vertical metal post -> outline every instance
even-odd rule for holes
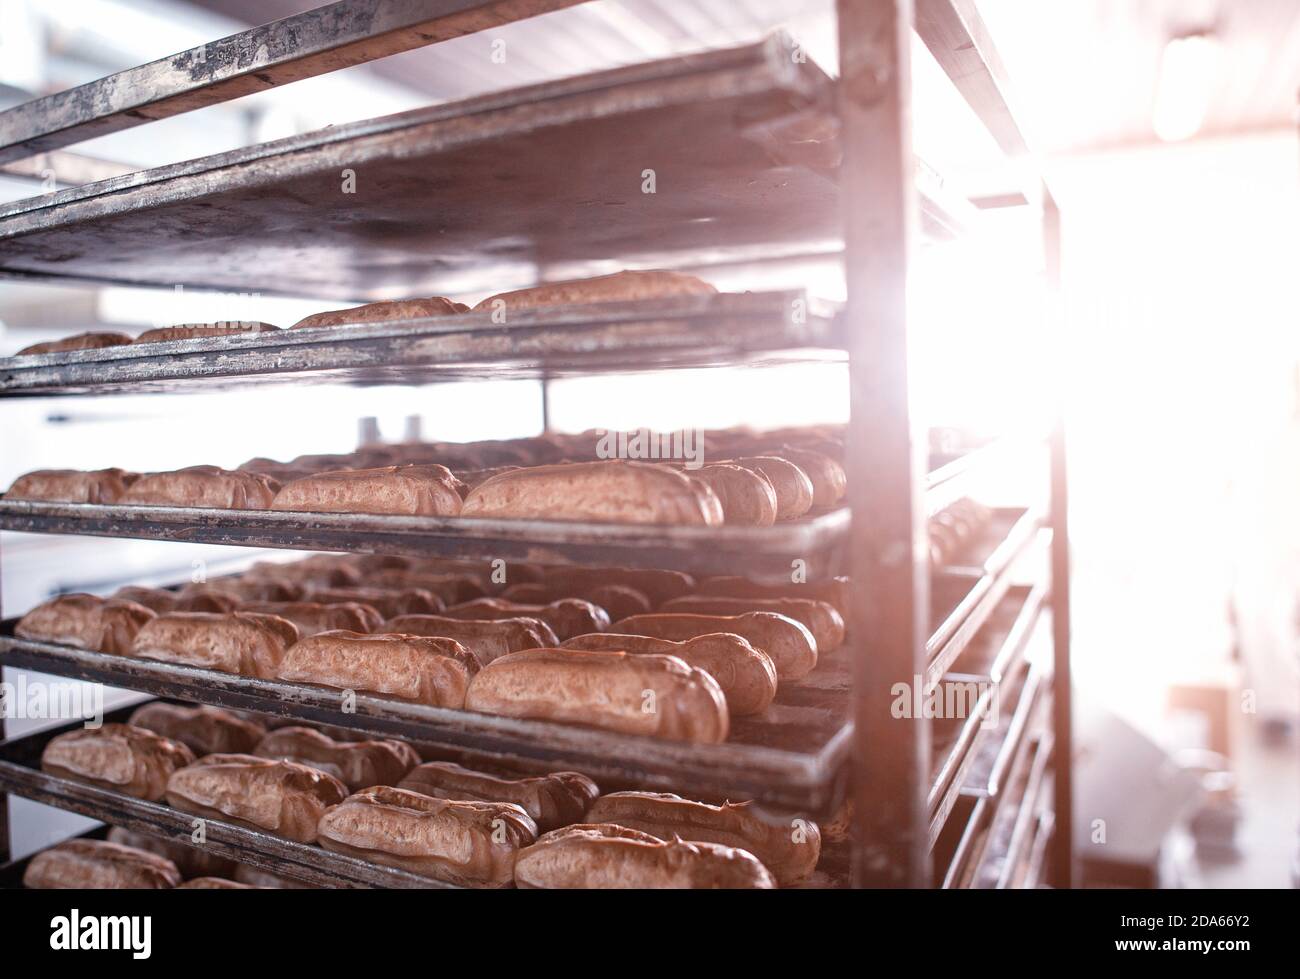
[[[1057,888],[1070,888],[1073,883],[1073,775],[1070,589],[1067,464],[1063,393],[1058,395],[1050,446],[1051,603],[1053,619],[1054,676],[1053,689],[1055,834],[1048,869],[1048,883]],[[1061,304],[1061,242],[1059,209],[1045,186],[1042,193],[1044,249],[1049,300],[1049,328],[1052,333],[1053,363],[1049,365],[1058,381],[1058,393],[1065,389],[1060,382],[1066,362],[1064,315]]]
[[[839,111],[844,158],[841,169],[846,235],[847,345],[850,359],[851,419],[847,446],[852,514],[853,631],[855,636],[853,777],[854,819],[853,883],[859,887],[926,887],[932,885],[926,802],[930,764],[929,720],[896,716],[892,708],[901,688],[911,692],[924,674],[924,649],[929,626],[929,588],[922,491],[927,448],[910,399],[907,284],[916,210],[910,119],[910,51],[913,23],[912,0],[837,0],[840,72]]]

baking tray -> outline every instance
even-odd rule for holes
[[[810,59],[792,57],[791,39],[779,35],[755,44],[622,67],[349,124],[0,205],[0,272],[20,277],[297,295],[347,300],[487,292],[528,284],[542,265],[571,277],[625,267],[670,267],[687,255],[694,262],[843,239],[835,85]],[[923,227],[945,237],[964,224],[970,202],[952,196],[929,168],[917,167]],[[344,192],[344,170],[356,175],[355,193]]]
[[[0,398],[80,394],[172,393],[272,383],[418,384],[452,380],[556,378],[588,373],[643,372],[681,367],[770,366],[792,362],[838,362],[843,355],[828,348],[838,345],[837,305],[816,300],[800,290],[702,295],[519,310],[510,315],[508,324],[494,323],[490,311],[371,324],[224,336],[0,358]]]

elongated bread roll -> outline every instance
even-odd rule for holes
[[[280,329],[269,323],[254,321],[221,321],[215,323],[193,324],[184,324],[148,330],[142,333],[134,340],[135,344],[178,340],[196,339],[219,336],[276,332]]]
[[[19,350],[16,356],[89,349],[99,349],[127,345],[132,342],[132,338],[125,333],[110,331],[91,331],[56,340],[33,344]]]
[[[237,595],[210,587],[202,589],[182,592],[167,589],[136,586],[124,586],[113,593],[112,598],[136,602],[149,608],[158,614],[173,612],[234,612],[242,603]]]
[[[438,614],[444,611],[444,603],[437,596],[422,588],[391,589],[359,587],[316,588],[308,592],[306,600],[326,604],[354,603],[371,607],[385,619],[408,614]]]
[[[761,474],[768,480],[774,490],[777,502],[776,520],[795,519],[804,515],[812,507],[814,492],[811,480],[797,465],[787,459],[764,455],[725,460],[723,464],[737,465]]]
[[[107,835],[107,841],[158,855],[172,862],[183,877],[228,876],[234,872],[235,861],[217,855],[204,848],[187,844],[173,839],[165,839],[148,834],[135,832],[119,827],[112,827]],[[191,839],[187,833],[183,839]]]
[[[230,673],[267,679],[272,678],[287,648],[298,640],[297,628],[290,622],[275,616],[244,612],[224,613],[170,613],[154,618],[139,630],[131,647],[132,656],[200,667]]]
[[[82,728],[56,736],[47,743],[41,757],[41,769],[54,775],[88,783],[154,802],[163,798],[170,774],[196,760],[194,754],[186,745],[145,729],[117,723],[107,723],[98,728]]]
[[[284,577],[278,578],[267,576],[245,579],[241,576],[229,576],[208,581],[188,584],[181,588],[179,594],[183,598],[193,595],[216,592],[234,595],[240,602],[291,602],[300,600],[307,589],[304,585]]]
[[[111,504],[117,502],[137,478],[137,474],[114,468],[93,471],[61,470],[37,470],[18,477],[5,494],[5,499],[96,504]]]
[[[213,754],[173,773],[167,785],[166,798],[173,807],[200,816],[262,829],[307,844],[316,840],[316,825],[327,808],[342,801],[348,794],[344,785],[331,775],[305,765],[244,754]]]
[[[346,325],[380,323],[392,323],[429,317],[453,315],[458,312],[458,304],[442,296],[413,299],[382,301],[351,308],[326,311],[310,315],[293,324],[290,329],[337,327]]]
[[[118,844],[95,840],[72,839],[37,854],[31,859],[23,876],[23,886],[33,889],[164,889],[176,887],[181,883],[181,875],[172,862],[158,855]]]
[[[275,510],[313,512],[331,512],[436,516],[455,516],[461,512],[461,497],[452,473],[441,465],[411,465],[326,472],[295,479],[281,487],[270,507]]]
[[[742,598],[805,598],[830,603],[847,620],[849,605],[849,594],[850,580],[846,577],[837,577],[821,581],[783,584],[766,584],[756,583],[740,576],[719,576],[700,579],[695,594]]]
[[[449,605],[485,596],[488,590],[485,586],[486,575],[461,572],[429,572],[410,569],[387,568],[364,571],[367,587],[409,589],[414,588],[428,591]]]
[[[669,270],[625,271],[602,276],[544,284],[509,292],[500,293],[483,300],[473,307],[474,311],[492,311],[503,307],[509,311],[545,306],[635,300],[690,295],[705,295],[717,293],[715,288],[697,277]]]
[[[550,566],[538,569],[546,586],[582,597],[588,589],[608,585],[624,585],[645,594],[655,607],[672,598],[691,593],[695,587],[694,578],[682,572],[652,569],[598,568]],[[512,563],[509,574],[514,575],[519,568]]]
[[[813,488],[813,507],[831,507],[843,499],[847,490],[847,476],[844,466],[836,459],[824,453],[791,446],[782,446],[771,451],[771,455],[786,459],[800,468],[809,478]]]
[[[733,633],[741,636],[772,658],[779,680],[793,680],[804,676],[816,666],[818,655],[816,640],[806,626],[786,616],[768,612],[752,612],[731,616],[678,613],[659,613],[632,617],[615,623],[610,627],[613,632],[677,640],[685,640],[712,633]]]
[[[733,634],[709,634],[682,641],[616,633],[592,633],[571,638],[563,643],[563,648],[589,650],[624,651],[631,654],[652,654],[676,656],[691,666],[705,671],[716,681],[724,693],[729,711],[735,717],[764,711],[776,696],[778,679],[774,663],[766,653],[757,649],[741,636]]]
[[[440,707],[463,708],[470,680],[481,668],[480,660],[460,643],[450,639],[394,634],[363,635],[339,631],[320,634],[301,641],[291,648],[282,661],[278,673],[279,679],[369,692]]]
[[[845,622],[833,605],[812,599],[792,598],[735,598],[697,595],[675,599],[663,605],[660,610],[665,613],[677,612],[710,615],[736,615],[752,612],[772,612],[789,617],[805,625],[813,633],[819,653],[830,652],[842,646],[845,636]]]
[[[328,773],[339,780],[352,792],[374,785],[394,785],[419,763],[419,756],[409,744],[395,740],[337,741],[316,730],[300,726],[290,726],[276,729],[265,736],[253,753],[259,756],[297,762]]]
[[[220,708],[209,706],[188,707],[156,701],[141,706],[132,713],[128,723],[187,745],[197,756],[218,753],[242,753],[252,751],[265,735],[266,731],[262,724]]]
[[[580,889],[645,889],[649,888],[704,889],[775,888],[775,879],[754,855],[744,850],[707,842],[663,841],[651,835],[617,825],[588,823],[569,826],[543,835],[536,843],[520,852],[515,863],[515,882],[519,888]]]
[[[670,793],[628,791],[611,793],[598,799],[587,814],[587,822],[612,823],[649,834],[663,840],[679,839],[720,844],[745,850],[755,855],[782,885],[796,883],[811,874],[816,867],[821,851],[820,833],[816,823],[802,819],[769,820],[761,817],[750,802],[717,806],[689,800]]]
[[[134,638],[140,629],[155,617],[151,610],[134,602],[103,598],[83,593],[72,593],[58,596],[32,609],[15,624],[15,635],[21,638],[73,646],[78,648],[122,655],[130,654]]]
[[[610,619],[606,611],[591,603],[580,599],[563,599],[543,605],[522,604],[499,598],[482,598],[447,608],[446,617],[470,619],[533,618],[543,620],[561,640],[583,633],[603,631],[609,627]]]
[[[688,474],[707,483],[717,497],[721,505],[724,523],[739,526],[772,526],[777,518],[778,506],[776,493],[770,481],[759,472],[739,465],[729,464],[711,464],[688,472]]]
[[[451,639],[459,642],[476,655],[484,665],[505,654],[525,649],[557,646],[559,641],[548,624],[538,618],[516,617],[491,620],[483,619],[463,619],[446,616],[422,615],[399,615],[383,624],[384,632]]]
[[[508,803],[446,800],[386,786],[377,786],[357,793],[325,812],[319,822],[318,838],[324,848],[456,884],[486,887],[505,887],[512,881],[516,853],[537,839],[537,827],[522,808]]]
[[[606,611],[611,619],[623,618],[632,615],[649,613],[652,609],[650,601],[643,593],[623,585],[609,585],[585,588],[582,593],[576,593],[541,582],[523,582],[508,587],[498,596],[503,600],[524,604],[544,604],[565,598],[581,598]]]
[[[485,667],[474,679],[466,699],[467,709],[509,716],[577,723],[625,733],[715,744],[726,739],[729,717],[723,692],[711,676],[674,657],[648,654],[634,656],[621,652],[554,649],[536,649],[507,654]]]
[[[473,770],[450,762],[428,762],[411,770],[397,787],[432,797],[446,799],[512,803],[524,809],[542,832],[582,820],[587,809],[599,794],[598,787],[586,776],[573,772],[556,772],[541,776],[509,778]]]
[[[176,592],[165,589],[139,586],[123,586],[112,593],[111,599],[134,602],[147,608],[158,614],[177,610],[178,596]]]
[[[279,487],[279,482],[258,473],[223,470],[214,466],[195,466],[179,470],[141,475],[118,501],[123,504],[236,509],[244,510],[269,508]]]
[[[547,465],[505,472],[485,481],[469,492],[460,511],[466,517],[706,526],[717,525],[692,481],[684,474],[659,465],[618,460],[600,462]]]
[[[339,630],[363,633],[375,631],[381,627],[383,620],[379,612],[371,606],[355,602],[325,603],[309,601],[292,601],[288,602],[250,602],[242,604],[241,611],[273,615],[290,621],[298,628],[300,637],[305,638],[322,632]]]

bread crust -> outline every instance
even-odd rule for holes
[[[582,820],[587,809],[600,793],[593,780],[577,772],[556,772],[540,776],[509,778],[478,771],[450,762],[428,762],[413,768],[397,787],[435,798],[490,802],[504,802],[518,805],[532,818],[541,832]]]
[[[447,639],[397,634],[363,635],[339,631],[320,634],[301,641],[291,648],[280,664],[278,678],[286,681],[311,683],[341,689],[354,689],[438,707],[462,708],[472,677],[482,668],[478,657],[459,642]]]
[[[170,774],[195,761],[195,755],[187,746],[143,728],[117,723],[107,723],[98,728],[81,728],[54,737],[46,744],[41,757],[41,770],[57,776],[88,783],[148,801],[163,799]]]
[[[176,612],[156,617],[141,628],[132,644],[130,655],[140,658],[153,659],[265,679],[273,678],[285,651],[297,641],[297,628],[290,622],[275,616],[243,612],[224,613]]]
[[[313,588],[306,594],[306,600],[326,604],[353,603],[373,608],[384,620],[406,614],[438,614],[444,611],[444,602],[426,589],[416,588],[393,589],[360,587]]]
[[[737,465],[758,473],[768,480],[775,493],[777,504],[776,520],[796,519],[806,514],[812,507],[814,492],[812,483],[807,474],[794,463],[778,456],[763,455],[724,460],[724,464]]]
[[[737,598],[697,595],[675,599],[662,606],[661,611],[665,613],[677,612],[710,615],[736,615],[752,612],[771,612],[786,616],[801,623],[811,631],[816,641],[819,654],[835,650],[843,644],[846,630],[843,618],[833,605],[810,598]]]
[[[28,346],[19,350],[15,356],[19,356],[88,349],[100,349],[126,345],[132,343],[132,338],[124,333],[112,331],[90,331],[52,341],[42,342]]]
[[[23,876],[23,886],[33,889],[163,889],[179,886],[182,877],[172,862],[158,855],[118,844],[95,840],[71,839],[39,853],[32,857]]]
[[[142,605],[117,599],[106,599],[83,593],[72,593],[58,596],[29,611],[15,624],[15,635],[25,639],[55,643],[120,655],[130,655],[135,637],[141,629],[155,618],[155,613]]]
[[[509,311],[547,306],[602,302],[626,301],[677,296],[715,294],[717,290],[713,286],[694,276],[668,270],[624,271],[607,275],[545,284],[497,294],[481,301],[473,307],[474,311],[491,311],[499,308],[498,301]]]
[[[367,633],[378,630],[383,623],[382,616],[373,607],[355,602],[325,603],[309,601],[283,601],[279,602],[246,602],[240,607],[243,611],[272,615],[288,620],[297,627],[301,638],[306,638],[323,632],[340,630],[361,633]]]
[[[709,674],[723,691],[730,715],[737,716],[760,713],[769,706],[777,693],[778,679],[775,666],[770,657],[739,635],[718,633],[703,635],[684,641],[618,633],[592,633],[571,638],[562,644],[563,649],[622,651],[635,655],[652,654],[676,656],[688,664]]]
[[[627,586],[645,594],[654,608],[672,598],[691,593],[695,587],[695,580],[684,572],[653,569],[591,568],[557,566],[538,569],[546,585],[581,597],[585,590],[609,584]],[[512,564],[511,575],[520,570]]]
[[[812,506],[820,508],[834,506],[843,499],[847,491],[847,475],[844,466],[836,459],[824,453],[792,446],[783,446],[771,452],[773,456],[784,458],[798,466],[809,478],[813,488]]]
[[[846,577],[837,577],[821,581],[773,585],[756,583],[739,576],[715,576],[701,579],[696,586],[696,594],[741,598],[807,598],[831,604],[847,622],[849,604],[848,593],[851,581]]]
[[[778,509],[777,496],[770,481],[758,472],[740,465],[720,463],[702,466],[688,474],[707,483],[721,503],[724,524],[740,526],[772,526],[777,518]]]
[[[729,724],[725,697],[714,678],[674,657],[650,654],[632,655],[621,652],[551,649],[519,651],[496,659],[476,675],[466,699],[466,708],[488,713],[580,724],[626,733],[714,744],[726,739]]]
[[[323,733],[304,726],[281,727],[267,734],[252,753],[258,756],[293,761],[326,772],[339,780],[352,792],[375,785],[396,785],[421,759],[409,744],[401,741],[385,739],[358,741],[337,741]]]
[[[541,605],[518,603],[499,598],[482,598],[447,608],[445,615],[452,618],[476,619],[531,618],[545,622],[559,639],[563,640],[579,634],[607,629],[611,621],[606,611],[586,600],[567,598]]]
[[[505,887],[512,881],[516,853],[537,839],[537,827],[522,808],[508,803],[446,800],[386,786],[377,786],[357,793],[325,812],[319,822],[318,838],[324,848],[456,884],[483,887]]]
[[[5,494],[5,499],[96,504],[112,504],[118,501],[137,478],[137,474],[117,468],[110,468],[92,471],[64,470],[38,470],[19,476]]]
[[[772,659],[780,680],[800,679],[817,665],[818,649],[815,638],[807,627],[789,617],[769,612],[753,612],[730,616],[663,612],[631,617],[612,624],[610,632],[648,636],[681,641],[712,633],[730,633],[742,636]]]
[[[348,794],[343,784],[333,776],[301,764],[258,757],[246,754],[216,754],[207,756],[173,774],[167,784],[166,799],[173,807],[200,816],[262,829],[299,842],[309,843],[315,841],[317,824],[327,808],[342,801]]]
[[[154,701],[141,706],[132,713],[129,723],[186,745],[197,756],[220,753],[243,753],[252,751],[265,735],[266,729],[262,724],[217,707],[203,705],[191,707]]]
[[[521,888],[727,889],[744,888],[770,889],[776,886],[773,876],[756,857],[746,851],[707,842],[663,841],[649,834],[615,825],[589,823],[566,827],[543,835],[536,843],[520,852],[515,865],[515,884]]]
[[[535,466],[502,473],[482,482],[466,495],[460,514],[465,517],[703,526],[718,525],[717,515],[706,508],[694,483],[682,473],[660,465],[620,460]]]
[[[383,624],[383,632],[452,639],[459,642],[476,655],[484,665],[503,655],[520,650],[558,645],[558,640],[551,628],[542,620],[529,617],[514,617],[491,620],[483,619],[465,619],[447,616],[415,614],[394,617]]]
[[[135,344],[242,334],[251,334],[267,332],[276,332],[280,329],[272,324],[256,321],[225,321],[216,323],[196,324],[184,324],[147,330],[134,339]]]
[[[241,510],[268,509],[280,484],[266,475],[245,471],[227,471],[214,466],[196,466],[178,470],[141,475],[118,501],[123,504],[234,509]]]
[[[694,801],[669,793],[627,791],[613,793],[599,798],[587,813],[588,822],[611,823],[641,831],[663,840],[679,839],[720,844],[745,850],[755,855],[781,885],[793,884],[808,877],[816,868],[821,851],[820,832],[816,823],[806,820],[765,820],[758,815],[750,802],[717,806]]]
[[[173,840],[135,832],[119,827],[112,827],[107,834],[107,841],[158,855],[171,861],[184,878],[215,876],[227,876],[234,872],[235,864],[233,860],[218,856],[204,849]]]
[[[412,299],[381,301],[346,309],[324,311],[305,317],[292,325],[289,329],[332,328],[351,324],[396,323],[404,320],[457,314],[459,305],[444,297],[428,297]]]
[[[292,480],[281,487],[271,504],[271,509],[284,511],[389,514],[431,516],[457,516],[461,509],[461,498],[452,472],[440,465],[410,465],[325,472]]]

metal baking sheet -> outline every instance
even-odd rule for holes
[[[345,125],[0,205],[0,273],[14,276],[311,296],[347,300],[495,291],[530,282],[540,267],[575,276],[625,267],[671,267],[685,259],[719,261],[761,246],[777,250],[843,240],[834,83],[809,60],[792,58],[789,38],[775,36],[758,44],[630,66]],[[924,227],[946,237],[963,222],[960,206],[926,168],[917,167]],[[355,176],[355,193],[345,192],[346,170]]]
[[[509,324],[493,323],[491,311],[367,325],[226,336],[0,358],[0,397],[190,391],[262,383],[314,381],[363,385],[425,383],[450,380],[560,377],[582,374],[733,365],[762,366],[775,362],[833,361],[840,358],[828,348],[836,342],[836,305],[810,299],[801,289],[774,292],[709,295],[521,310],[511,314]]]

